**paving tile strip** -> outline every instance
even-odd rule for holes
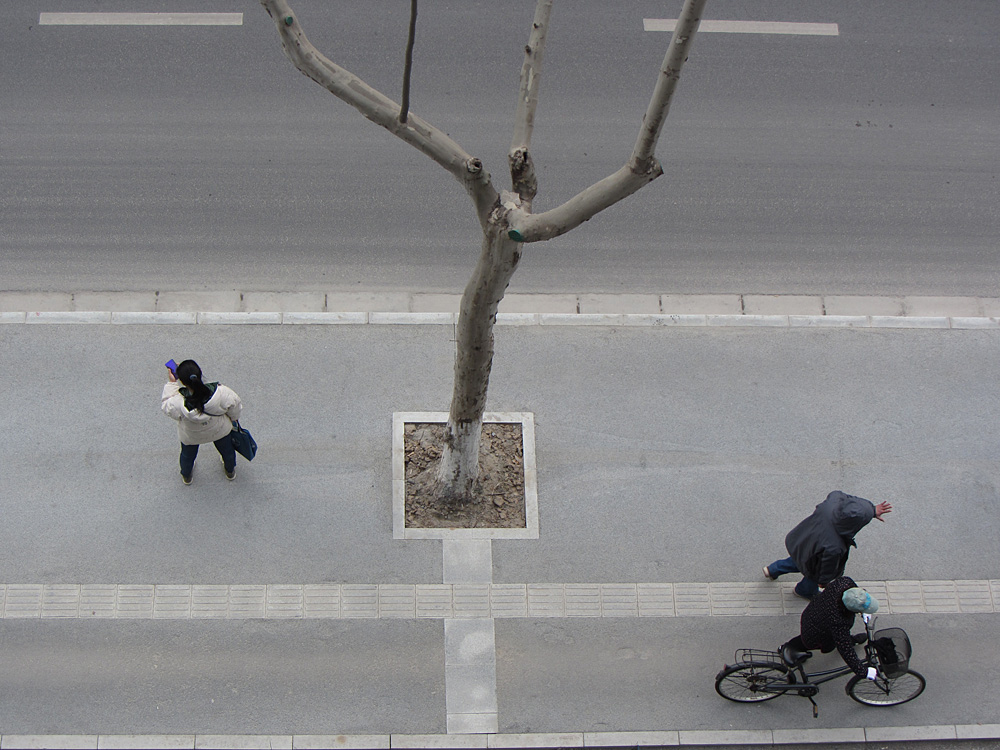
[[[407,619],[629,617],[766,616],[799,615],[805,603],[793,594],[793,582],[714,583],[360,584],[94,584],[20,583],[0,584],[0,618],[38,618],[199,620],[204,619]],[[891,614],[1000,613],[1000,580],[860,581],[881,602],[883,612]]]

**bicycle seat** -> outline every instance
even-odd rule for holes
[[[803,650],[799,645],[794,642],[798,639],[792,639],[792,641],[787,642],[780,647],[779,651],[785,664],[791,667],[797,667],[803,663],[812,656],[811,651]]]

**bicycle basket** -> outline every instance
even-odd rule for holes
[[[758,649],[745,648],[736,650],[735,657],[737,663],[766,663],[783,664],[780,653],[773,651],[762,650]]]
[[[887,628],[875,632],[873,643],[881,670],[887,676],[892,677],[906,672],[908,668],[908,662],[912,652],[911,645],[906,633],[901,628]]]

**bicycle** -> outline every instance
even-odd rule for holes
[[[723,698],[740,703],[760,703],[789,693],[807,698],[812,704],[814,717],[818,717],[818,706],[813,699],[821,684],[854,672],[846,664],[833,669],[807,673],[803,664],[812,656],[811,651],[798,649],[790,642],[780,647],[779,651],[740,649],[735,652],[735,665],[726,665],[716,676],[715,689]],[[875,631],[876,616],[863,615],[866,629],[864,635],[865,657],[862,661],[866,667],[875,667],[878,672],[875,681],[856,675],[845,686],[846,693],[857,702],[872,706],[891,706],[905,703],[919,696],[927,683],[923,676],[908,668],[912,649],[905,631],[897,627]]]

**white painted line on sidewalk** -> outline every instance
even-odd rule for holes
[[[131,26],[241,26],[243,22],[243,13],[167,13],[163,12],[153,13],[131,12],[41,12],[39,18],[39,25]]]
[[[839,36],[839,26],[835,23],[769,22],[725,20],[701,20],[698,32],[721,33],[799,35],[824,36]],[[643,18],[644,31],[657,32],[673,32],[678,19]]]

